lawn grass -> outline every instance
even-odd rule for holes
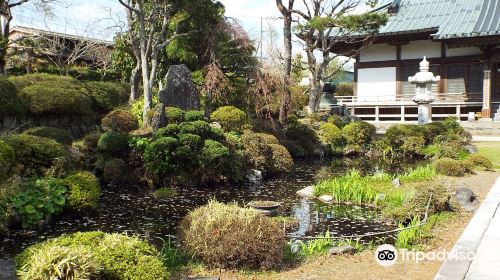
[[[478,148],[480,156],[481,155],[483,155],[487,157],[492,161],[494,170],[495,169],[500,169],[500,142],[478,142],[473,144]]]

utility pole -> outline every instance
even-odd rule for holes
[[[263,27],[263,18],[261,15],[260,30],[260,46],[261,50],[260,48],[261,53],[260,56],[261,64],[263,64],[263,38],[264,34]]]

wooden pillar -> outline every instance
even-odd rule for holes
[[[354,96],[356,96],[357,98],[358,80],[358,75],[359,67],[358,67],[360,60],[360,56],[359,54],[355,57],[356,61],[354,64],[354,77],[353,88]]]
[[[397,84],[396,100],[398,100],[402,99],[402,88],[401,65],[401,44],[397,44],[396,49],[396,86]]]
[[[484,65],[484,73],[483,94],[482,116],[482,117],[487,119],[491,118],[491,91],[492,93],[491,84],[491,67],[490,62],[485,62]]]

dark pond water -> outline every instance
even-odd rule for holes
[[[294,236],[315,236],[329,231],[334,236],[344,236],[383,231],[392,227],[382,221],[379,212],[373,209],[355,206],[337,205],[326,205],[318,202],[305,200],[298,197],[295,193],[300,189],[313,184],[318,178],[318,174],[342,174],[354,167],[358,168],[362,167],[365,173],[372,173],[381,169],[397,172],[405,165],[397,164],[389,166],[375,164],[364,161],[349,161],[343,160],[326,163],[318,162],[298,162],[290,174],[265,181],[259,185],[246,184],[241,186],[210,188],[195,188],[189,187],[177,188],[178,195],[172,198],[156,200],[148,191],[142,188],[135,187],[108,186],[104,188],[99,207],[96,214],[77,218],[68,216],[58,218],[56,222],[38,231],[15,231],[8,237],[0,241],[0,258],[9,258],[22,251],[25,247],[48,238],[71,232],[100,230],[106,232],[116,232],[140,235],[154,242],[175,234],[180,221],[188,211],[205,204],[212,198],[222,202],[236,202],[242,205],[253,200],[269,200],[281,202],[280,215],[297,217],[299,221],[299,227],[288,233]]]

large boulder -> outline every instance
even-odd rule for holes
[[[169,69],[165,79],[166,81],[166,88],[159,92],[159,101],[167,107],[176,107],[187,111],[194,110],[199,110],[200,106],[200,98],[199,93],[194,84],[192,78],[192,74],[186,65],[173,65]]]
[[[161,128],[165,127],[167,124],[167,119],[165,113],[165,107],[162,103],[158,103],[154,108],[154,112],[151,119],[151,125],[153,132],[156,132]]]
[[[478,205],[479,204],[476,196],[472,190],[468,188],[464,187],[461,187],[456,190],[454,197],[455,201],[458,205],[461,208],[467,211],[471,212],[477,209]]]

